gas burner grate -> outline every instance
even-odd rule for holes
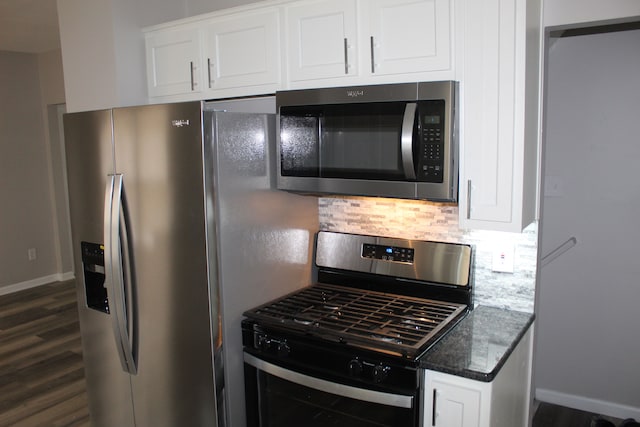
[[[446,331],[446,327],[466,312],[467,305],[325,284],[317,284],[246,312],[245,316],[266,324],[270,324],[302,331],[309,334],[375,350],[397,353],[405,357],[415,357],[424,350]]]

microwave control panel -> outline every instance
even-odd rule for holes
[[[418,145],[417,160],[416,172],[417,180],[421,182],[427,182],[442,183],[444,178],[445,160],[445,129],[444,125],[445,119],[444,115],[445,105],[444,100],[434,100],[419,102],[417,126],[418,125]]]

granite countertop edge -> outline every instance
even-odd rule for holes
[[[494,380],[502,367],[533,323],[535,317],[534,313],[527,313],[485,306],[478,306],[472,311],[420,358],[419,367],[425,369],[454,375],[483,382],[490,382]],[[488,358],[489,346],[496,342],[499,342],[498,351],[493,358]],[[484,363],[477,363],[478,360]]]

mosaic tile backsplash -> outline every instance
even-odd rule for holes
[[[319,221],[321,230],[359,234],[367,234],[410,239],[429,240],[470,244],[474,245],[476,253],[475,273],[475,304],[503,308],[532,313],[534,309],[535,279],[537,256],[537,223],[532,224],[522,233],[512,233],[491,231],[463,230],[458,227],[458,206],[452,204],[405,200],[358,197],[324,197],[319,199]],[[494,248],[506,245],[515,247],[513,274],[492,271],[493,254]]]

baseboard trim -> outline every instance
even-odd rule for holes
[[[637,420],[640,419],[640,408],[630,406],[586,397],[568,394],[546,389],[536,388],[535,393],[536,400],[593,413],[609,416],[622,419],[633,418]]]
[[[43,285],[48,284],[55,282],[59,282],[71,280],[75,278],[74,272],[67,272],[65,273],[59,273],[34,279],[10,285],[0,287],[0,296],[5,295]]]

